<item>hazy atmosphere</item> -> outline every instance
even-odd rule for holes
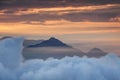
[[[21,0],[1,0],[0,3],[0,35],[1,37],[6,36],[23,36],[28,39],[34,39],[32,40],[41,39],[47,39],[50,37],[56,37],[67,43],[85,51],[94,47],[102,48],[104,50],[108,52],[115,52],[119,54],[120,54],[119,48],[120,46],[120,22],[120,1],[118,0],[103,0],[105,1],[97,0]]]

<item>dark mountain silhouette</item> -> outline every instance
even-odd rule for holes
[[[90,50],[87,54],[88,57],[100,57],[106,55],[107,53],[98,48],[94,48]]]
[[[50,38],[50,39],[43,41],[40,43],[34,45],[30,45],[27,47],[33,47],[31,48],[36,47],[72,47],[68,45],[57,39],[53,37]]]
[[[84,52],[83,52],[78,49],[73,48],[73,47],[68,45],[57,39],[53,37],[50,38],[50,39],[42,41],[42,42],[32,45],[27,46],[29,47],[24,48],[23,55],[25,58],[26,59],[36,59],[34,58],[46,59],[50,57],[54,57],[55,58],[60,59],[66,56],[72,57],[73,56],[78,56],[82,57],[84,54]]]
[[[23,55],[25,59],[34,59],[38,58],[42,59],[46,59],[50,57],[54,57],[55,58],[60,59],[66,56],[73,57],[71,56],[76,56],[83,57],[81,56],[96,57],[100,57],[106,55],[107,53],[98,48],[94,48],[92,49],[87,53],[85,53],[78,49],[72,47],[53,37],[49,38],[51,39],[45,40],[40,40],[34,41],[36,40],[27,41],[27,42],[28,47],[25,47],[23,51]],[[26,42],[24,43],[25,45],[26,43]]]

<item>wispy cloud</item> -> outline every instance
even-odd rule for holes
[[[40,23],[43,22],[53,20],[61,20],[61,19],[73,22],[82,22],[86,21],[101,22],[106,22],[113,21],[118,22],[119,20],[119,18],[115,18],[120,16],[119,14],[120,12],[119,8],[120,8],[119,4],[108,4],[106,5],[101,5],[87,6],[71,7],[61,7],[53,8],[55,7],[51,8],[16,8],[6,9],[0,10],[0,19],[1,17],[0,21],[1,23],[4,22],[11,22],[9,23],[14,22],[12,23],[17,22],[24,22],[22,21],[29,22],[34,22],[39,21]]]

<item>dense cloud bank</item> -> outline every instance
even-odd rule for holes
[[[21,56],[20,54],[22,50],[22,45],[23,39],[19,38],[10,38],[8,39],[7,39],[0,41],[0,80],[120,80],[120,59],[117,55],[113,54],[109,54],[103,57],[99,58],[91,58],[83,57],[81,58],[76,56],[74,57],[66,57],[62,59],[58,60],[59,59],[54,59],[50,58],[44,61],[39,59],[29,60],[24,62],[21,60]]]

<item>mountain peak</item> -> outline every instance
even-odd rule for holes
[[[92,56],[98,57],[106,55],[107,53],[98,48],[94,48],[92,49],[87,53],[88,57],[94,57]]]
[[[53,38],[53,40],[57,38],[54,37],[50,37],[49,40],[52,40]]]
[[[98,52],[104,52],[100,49],[98,48],[94,48],[89,51],[93,52],[91,51],[98,51],[96,52],[100,51]]]
[[[52,41],[61,41],[57,39],[58,38],[52,37],[47,40]]]
[[[49,39],[42,42],[38,44],[28,46],[31,47],[72,47],[68,45],[57,39],[54,37],[52,37],[50,38]]]

